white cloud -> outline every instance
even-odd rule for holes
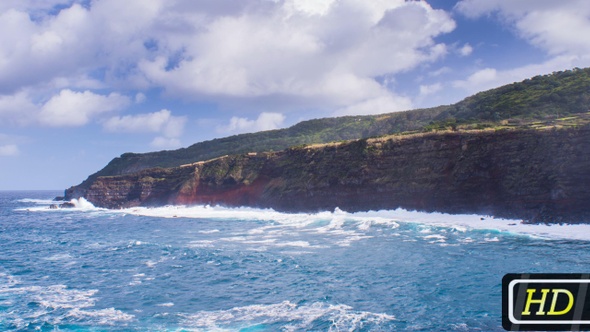
[[[44,0],[40,1],[38,0],[3,0],[0,4],[0,10],[16,9],[23,10],[33,11],[40,10],[49,10],[53,8],[57,5],[64,5],[71,4],[73,0]]]
[[[159,88],[171,96],[222,103],[239,100],[260,106],[269,98],[286,101],[297,99],[301,107],[334,110],[382,97],[383,87],[374,78],[399,73],[440,58],[447,52],[446,45],[435,43],[433,38],[454,29],[455,23],[445,11],[432,9],[426,2],[341,0],[239,0],[194,2],[189,0],[166,1],[162,0],[104,0],[87,3],[66,0],[24,1],[7,0],[0,4],[0,44],[6,45],[0,49],[0,94],[10,95],[23,90],[49,89],[64,90],[108,89],[113,90]],[[82,115],[71,123],[83,123],[87,121]],[[56,4],[67,6],[55,12]],[[137,94],[136,102],[141,102],[145,98]]]
[[[160,111],[152,113],[135,115],[129,115],[121,117],[113,117],[106,121],[103,126],[106,130],[116,132],[143,132],[162,133],[167,137],[178,137],[182,134],[186,121],[186,117],[176,117],[168,110],[164,109]]]
[[[434,94],[442,90],[443,87],[441,83],[434,83],[436,84],[428,85],[420,85],[419,89],[420,91],[420,96],[425,96],[429,95]]]
[[[140,104],[144,102],[147,98],[144,93],[137,93],[135,96],[135,103]]]
[[[19,150],[17,146],[13,144],[8,144],[10,145],[0,145],[0,156],[15,156],[19,154]]]
[[[176,138],[171,138],[158,136],[151,142],[150,146],[157,149],[173,149],[178,148],[182,145],[181,144],[180,140]]]
[[[539,64],[533,64],[505,70],[499,70],[492,68],[486,68],[477,71],[464,80],[457,80],[452,83],[453,87],[463,89],[469,93],[474,93],[514,82],[517,82],[540,74],[544,74],[574,68],[572,67],[583,66],[583,64],[579,58],[571,56],[560,56]]]
[[[106,113],[122,109],[129,105],[130,101],[128,97],[116,93],[112,93],[106,96],[93,93],[89,91],[77,92],[66,89],[54,96],[42,106],[38,116],[38,120],[41,124],[49,126],[81,126],[86,124],[94,117],[102,113]]]
[[[458,50],[458,51],[461,56],[467,56],[471,55],[473,51],[473,47],[467,43],[462,47]]]
[[[256,132],[260,131],[277,129],[282,127],[285,119],[284,115],[280,113],[272,113],[264,112],[259,114],[258,118],[256,120],[252,120],[241,117],[232,117],[228,125],[218,127],[217,131],[221,133],[237,133]]]
[[[426,3],[401,1],[373,2],[342,0],[321,2],[307,1],[281,1],[267,4],[263,11],[246,11],[234,16],[213,17],[205,30],[196,34],[184,43],[181,59],[171,67],[169,55],[139,61],[139,69],[152,85],[163,87],[170,95],[203,98],[264,98],[270,96],[297,98],[317,107],[339,109],[382,94],[382,87],[374,81],[374,77],[404,71],[424,62],[440,58],[446,51],[445,45],[433,43],[433,37],[452,30],[455,24],[445,12],[433,10]]]
[[[429,73],[428,75],[432,77],[436,77],[451,73],[454,71],[450,68],[445,66]]]
[[[486,68],[478,71],[469,76],[466,80],[462,81],[457,81],[452,84],[456,87],[473,90],[477,91],[482,87],[491,87],[495,86],[499,83],[498,78],[498,73],[496,69],[492,68]]]
[[[550,0],[521,0],[515,1],[493,0],[463,0],[455,7],[464,15],[474,18],[493,13],[499,14],[503,21],[513,26],[521,37],[552,55],[568,55],[585,56],[590,53],[590,42],[587,37],[590,33],[590,3],[585,0],[554,1]]]
[[[28,94],[22,91],[13,95],[0,95],[0,118],[1,122],[8,124],[13,124],[24,125],[32,122],[36,120],[34,114],[37,110],[37,106],[30,100]]]
[[[169,110],[164,109],[157,112],[145,114],[112,117],[102,124],[106,130],[113,132],[138,133],[156,133],[160,135],[152,141],[151,146],[159,149],[176,148],[181,145],[179,138],[182,135],[187,118],[174,116]]]
[[[560,1],[542,0],[523,0],[513,1],[491,0],[463,0],[456,5],[456,9],[461,13],[472,18],[476,18],[493,15],[498,18],[502,24],[507,25],[520,37],[542,50],[548,55],[549,59],[541,63],[528,64],[520,67],[500,70],[493,68],[484,68],[478,70],[465,79],[453,82],[453,86],[472,93],[517,81],[523,80],[532,76],[549,73],[574,67],[590,67],[590,41],[587,37],[590,33],[590,2],[583,0]]]
[[[408,98],[389,95],[384,95],[380,97],[371,98],[340,109],[333,114],[334,116],[351,115],[357,115],[380,114],[412,109],[412,101]]]

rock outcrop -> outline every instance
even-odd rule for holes
[[[454,213],[475,213],[522,219],[532,222],[590,222],[590,125],[573,128],[561,128],[467,131],[401,135],[314,146],[299,146],[279,152],[255,153],[228,156],[173,168],[154,168],[132,174],[98,177],[85,192],[85,198],[97,206],[111,208],[176,204],[219,204],[227,206],[247,206],[272,208],[283,211],[306,211],[331,210],[337,207],[347,211],[405,208],[405,209]],[[77,191],[75,187],[66,190],[66,199],[76,198]]]

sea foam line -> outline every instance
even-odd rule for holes
[[[432,213],[413,211],[402,209],[348,213],[336,208],[334,212],[327,211],[316,213],[286,213],[278,212],[272,209],[238,208],[228,208],[216,206],[201,206],[169,206],[154,208],[135,208],[122,210],[127,213],[137,215],[170,218],[176,217],[183,218],[227,219],[273,221],[283,224],[301,228],[306,227],[323,220],[330,223],[320,229],[338,228],[345,221],[356,222],[359,230],[367,230],[372,224],[396,227],[401,223],[412,223],[440,227],[451,228],[458,231],[477,230],[488,230],[502,232],[517,235],[524,235],[546,239],[566,239],[590,241],[590,224],[526,224],[519,220],[505,219],[473,214],[460,214]]]
[[[333,212],[327,211],[315,213],[285,213],[276,211],[272,209],[262,209],[245,207],[233,208],[206,205],[184,206],[167,206],[151,208],[145,207],[138,207],[119,210],[110,210],[97,208],[83,198],[70,200],[76,207],[72,209],[61,209],[57,211],[96,211],[154,217],[171,218],[222,219],[276,222],[282,225],[298,228],[311,227],[319,222],[325,222],[325,226],[318,228],[320,231],[339,230],[344,222],[354,222],[359,230],[367,230],[373,225],[389,226],[395,228],[401,223],[412,223],[439,227],[452,228],[459,231],[474,230],[489,230],[518,235],[524,235],[546,239],[564,239],[590,241],[590,224],[526,224],[518,220],[504,219],[481,215],[469,214],[460,214],[432,213],[413,211],[402,209],[348,213],[336,208]],[[45,206],[40,207],[26,208],[19,210],[40,211],[54,211]],[[35,200],[39,203],[49,201]]]

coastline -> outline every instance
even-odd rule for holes
[[[70,200],[76,208],[51,210],[49,206],[53,201],[49,199],[26,199],[39,207],[22,209],[22,211],[49,213],[68,213],[91,212],[113,215],[132,215],[163,218],[211,219],[228,220],[257,220],[263,222],[276,222],[287,227],[302,227],[319,222],[325,222],[329,225],[347,222],[357,225],[360,229],[376,225],[395,228],[400,224],[412,224],[456,230],[462,232],[469,230],[489,231],[520,236],[527,236],[549,240],[571,240],[590,241],[590,223],[566,223],[558,224],[536,223],[525,223],[518,219],[511,219],[497,218],[489,215],[469,214],[451,214],[447,213],[411,211],[403,209],[370,211],[349,213],[337,208],[331,211],[289,213],[277,211],[269,208],[264,209],[248,207],[230,207],[203,205],[195,205],[191,206],[175,205],[156,207],[136,207],[120,209],[113,209],[97,208],[83,198]]]

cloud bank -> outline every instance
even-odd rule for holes
[[[282,0],[172,1],[156,0],[32,1],[8,1],[0,3],[0,43],[7,46],[0,49],[0,101],[12,99],[15,104],[26,93],[34,106],[39,104],[39,100],[47,100],[36,123],[49,126],[65,126],[84,125],[101,113],[124,108],[123,99],[149,89],[159,89],[170,97],[191,101],[207,101],[223,105],[227,100],[248,102],[263,110],[269,99],[275,100],[275,104],[289,104],[296,99],[298,107],[319,109],[329,114],[374,113],[406,109],[411,106],[410,100],[393,92],[375,78],[399,73],[440,58],[448,51],[446,45],[434,42],[434,37],[452,31],[456,24],[445,11],[432,9],[426,2],[338,0]],[[104,109],[85,108],[73,115],[70,108],[85,97],[92,104],[97,101],[89,93],[106,96]],[[20,118],[10,117],[15,122],[31,122],[30,116],[20,112]],[[7,115],[0,104],[0,117]],[[36,108],[27,104],[26,113]]]
[[[462,0],[457,4],[455,9],[461,14],[473,19],[485,16],[495,16],[504,25],[515,32],[518,36],[548,55],[548,59],[542,63],[532,64],[514,68],[501,70],[493,68],[483,68],[475,72],[465,79],[454,82],[453,85],[472,93],[506,84],[540,74],[567,69],[577,66],[582,67],[590,66],[590,43],[587,37],[590,33],[590,8],[587,1],[581,0],[562,1],[534,0],[516,0],[512,1],[494,0]]]

